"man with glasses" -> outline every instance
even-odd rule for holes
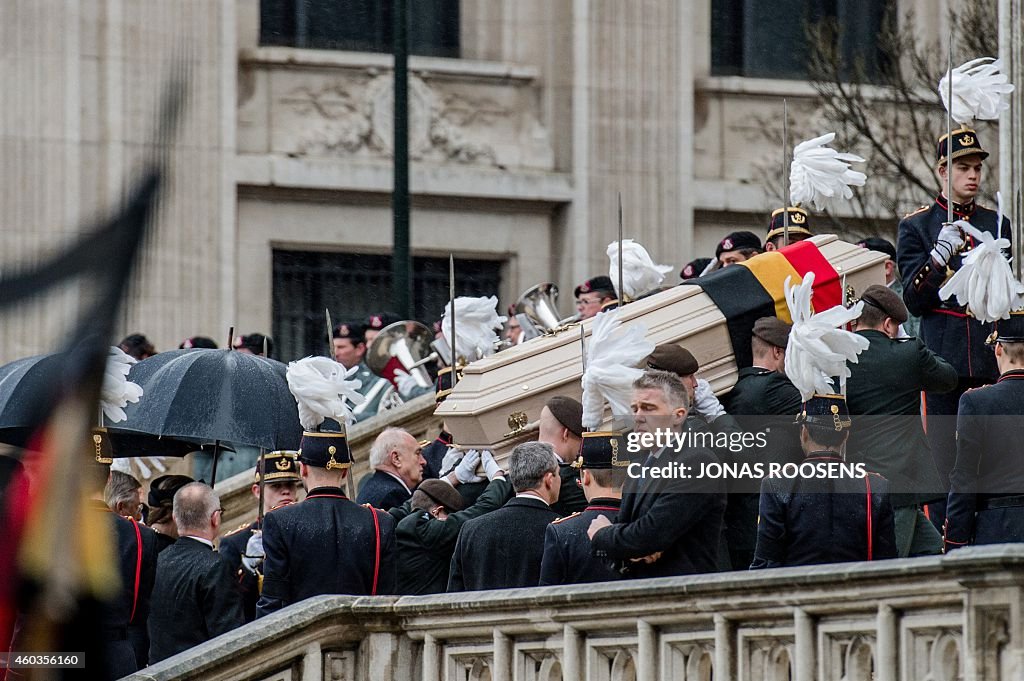
[[[580,321],[594,317],[608,305],[615,302],[617,298],[615,290],[610,278],[606,276],[597,276],[582,283],[574,289],[576,309]]]
[[[190,483],[179,490],[174,496],[172,513],[180,538],[159,555],[149,617],[150,663],[158,662],[244,624],[242,606],[229,566],[214,550],[214,542],[218,536],[223,514],[219,498],[211,487],[202,483]]]

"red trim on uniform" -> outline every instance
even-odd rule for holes
[[[136,534],[137,546],[136,558],[137,558],[135,574],[133,600],[132,611],[129,619],[129,623],[133,622],[136,611],[138,600],[140,585],[143,553],[141,532],[138,522],[133,518],[128,518],[132,523]]]
[[[326,494],[317,494],[307,495],[304,499],[323,498],[327,498],[348,499],[348,497],[344,495]]]
[[[947,309],[940,308],[932,310],[933,313],[943,314],[959,318],[967,319],[967,314],[965,313]]]
[[[807,239],[783,248],[779,251],[790,263],[802,278],[807,272],[814,272],[815,278],[812,296],[812,303],[815,311],[821,312],[840,304],[843,299],[843,295],[840,276],[831,264],[820,251],[817,246]]]
[[[957,204],[954,202],[953,214],[957,217],[965,219],[969,219],[973,214],[977,207],[977,203],[973,201],[967,205],[970,211],[964,212],[955,207],[959,205],[963,206],[963,204]],[[948,212],[948,204],[944,202],[945,197],[940,195],[936,199],[935,203],[941,208],[943,212]]]
[[[865,476],[867,517],[866,525],[867,533],[867,561],[873,561],[873,529],[872,506],[872,495],[870,483],[870,476]]]
[[[620,511],[621,509],[620,507],[602,506],[588,506],[583,510],[587,511],[591,510],[602,511]]]
[[[376,595],[377,591],[381,558],[381,536],[379,522],[375,508],[369,507],[371,513],[373,518],[375,533],[375,538],[376,544],[373,581],[372,586],[371,595]]]
[[[1005,380],[1018,379],[1024,379],[1024,373],[1010,373],[1013,371],[1021,371],[1019,370],[1013,370],[1004,374],[999,377],[996,382],[1001,382]]]
[[[967,343],[968,347],[967,352],[968,372],[970,376],[974,376],[971,360],[972,353],[971,350],[971,343],[970,322],[965,323],[967,334]]]
[[[923,504],[922,506],[922,510],[926,518],[926,519],[931,520],[930,506],[932,506],[929,504]]]

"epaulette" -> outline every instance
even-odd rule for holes
[[[917,209],[903,216],[903,219],[905,219],[927,210],[931,207],[927,204],[921,206]]]
[[[556,519],[551,522],[551,524],[559,524],[565,521],[580,515],[582,512],[576,512],[567,516]]]
[[[242,531],[250,528],[251,523],[243,523],[243,524],[227,533],[223,536],[231,536]]]

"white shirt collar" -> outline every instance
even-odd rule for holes
[[[211,548],[215,548],[213,542],[205,538],[193,535],[185,535],[183,536],[207,545]]]
[[[405,490],[411,495],[412,493],[408,486],[402,478],[396,474],[388,470],[382,469],[377,469],[381,472],[386,474],[392,477],[396,480],[400,482]]]
[[[517,493],[515,498],[527,498],[532,499],[539,500],[547,504],[547,502],[537,494],[531,491],[527,491],[525,492]]]

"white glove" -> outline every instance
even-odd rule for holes
[[[494,458],[493,454],[490,450],[486,450],[482,453],[481,460],[487,480],[492,482],[498,475],[503,473],[501,468]]]
[[[402,398],[408,399],[413,392],[420,387],[414,377],[402,369],[395,369],[394,376],[398,391]]]
[[[263,547],[262,534],[261,530],[254,530],[252,535],[249,539],[246,546],[245,552],[242,558],[242,564],[250,574],[256,574],[256,568],[262,564],[265,556],[265,552]]]
[[[947,264],[952,256],[959,252],[965,243],[960,233],[959,227],[955,224],[945,223],[940,231],[935,246],[931,252],[931,257],[937,262],[943,265]]]
[[[455,468],[454,472],[457,479],[460,483],[470,483],[479,482],[484,479],[480,476],[476,475],[476,470],[481,458],[480,453],[476,450],[469,450]]]
[[[706,418],[710,421],[726,413],[726,411],[714,393],[708,381],[704,379],[697,379],[697,386],[695,392],[695,411]]]
[[[439,475],[440,477],[444,477],[453,471],[456,466],[464,456],[464,452],[458,448],[450,447],[443,458],[440,466]]]

